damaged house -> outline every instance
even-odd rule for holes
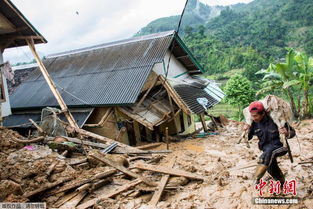
[[[217,85],[213,82],[199,77],[203,72],[202,68],[179,37],[175,31],[170,31],[113,42],[52,55],[44,59],[44,64],[61,95],[79,126],[84,129],[112,139],[116,139],[126,144],[135,145],[141,141],[161,141],[167,126],[170,135],[186,135],[196,131],[195,115],[200,115],[203,119],[203,113],[209,108],[220,102],[224,95]],[[30,72],[27,79],[18,85],[10,96],[12,110],[13,114],[4,119],[4,126],[16,129],[23,132],[31,127],[30,119],[40,123],[42,107],[58,107],[58,103],[49,88],[41,73],[38,69],[24,69]],[[118,137],[120,131],[124,126],[127,130],[123,137]]]
[[[44,43],[48,42],[25,17],[15,6],[10,0],[6,0],[4,1],[0,1],[0,71],[1,69],[0,78],[0,123],[2,123],[2,117],[6,117],[11,114],[11,110],[9,96],[7,81],[11,84],[14,84],[13,75],[11,67],[9,62],[4,62],[3,57],[3,52],[9,48],[27,46],[25,39],[30,39],[31,37],[34,41],[34,44]]]

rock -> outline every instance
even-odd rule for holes
[[[167,185],[167,186],[174,187],[179,186],[183,186],[187,184],[188,184],[189,181],[190,180],[184,177],[171,177],[168,182]]]

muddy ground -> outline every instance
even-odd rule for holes
[[[192,138],[179,142],[170,142],[170,149],[174,151],[170,154],[147,156],[141,158],[126,156],[131,167],[138,162],[142,162],[165,166],[175,158],[174,168],[202,175],[205,179],[204,182],[187,179],[183,177],[171,177],[168,183],[167,188],[156,207],[149,205],[154,189],[141,184],[118,195],[113,198],[101,200],[93,207],[98,208],[173,208],[177,209],[202,208],[313,208],[313,188],[312,163],[303,164],[299,163],[313,160],[313,120],[307,120],[296,126],[299,143],[296,138],[289,140],[295,162],[291,164],[288,155],[278,158],[279,164],[286,176],[287,180],[295,179],[297,183],[297,197],[301,203],[295,205],[275,206],[259,206],[252,204],[252,198],[259,196],[252,179],[255,167],[240,169],[243,167],[256,164],[258,157],[261,153],[257,147],[257,139],[252,139],[249,149],[245,143],[237,144],[243,124],[231,120],[226,127],[218,129],[219,135],[213,135],[203,138]],[[55,204],[68,193],[60,193],[53,196],[53,191],[58,190],[61,186],[46,191],[27,199],[22,195],[37,189],[47,183],[69,178],[62,187],[90,178],[100,172],[106,171],[111,168],[102,164],[95,165],[91,162],[85,167],[80,168],[68,165],[67,159],[52,151],[46,146],[39,144],[32,146],[33,151],[23,148],[25,145],[15,143],[10,140],[10,136],[20,137],[17,133],[4,129],[0,129],[0,161],[0,174],[1,179],[0,186],[0,198],[7,202],[46,201],[49,208],[57,208]],[[110,179],[111,183],[96,190],[85,196],[81,203],[103,194],[108,193],[114,189],[130,182],[130,179],[119,173]],[[163,175],[154,172],[132,169],[132,171],[144,176],[154,182],[159,182]],[[46,172],[48,168],[54,161],[59,161],[53,173],[47,177]],[[163,144],[154,150],[165,150],[167,145]],[[265,196],[274,196],[266,192],[269,188],[264,188]],[[269,174],[265,174],[264,180],[270,180]],[[74,156],[77,160],[85,156]]]
[[[208,180],[202,183],[193,181],[185,186],[181,187],[179,191],[168,192],[164,197],[163,201],[158,204],[158,208],[244,208],[313,208],[313,164],[304,164],[300,165],[297,163],[313,160],[313,120],[306,120],[296,127],[300,147],[296,138],[290,139],[289,141],[294,159],[294,163],[292,165],[287,155],[278,158],[279,165],[286,176],[286,180],[290,180],[295,179],[297,183],[297,197],[301,202],[296,205],[274,206],[259,206],[252,204],[252,197],[259,197],[259,192],[255,188],[252,179],[255,168],[238,169],[242,167],[255,164],[261,152],[257,148],[257,140],[255,137],[250,144],[250,149],[245,143],[237,144],[242,129],[242,124],[237,122],[230,122],[228,126],[219,130],[220,135],[197,139],[188,140],[170,145],[170,149],[174,151],[166,157],[165,161],[173,158],[177,158],[177,164],[186,170],[193,171],[206,177]],[[268,189],[264,188],[265,193],[264,196],[274,196],[267,193]],[[263,179],[269,180],[270,176],[266,174]],[[137,208],[148,208],[144,204]],[[165,145],[159,149],[165,149]],[[292,197],[292,195],[287,195],[286,197]]]

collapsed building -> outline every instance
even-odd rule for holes
[[[14,83],[13,74],[10,66],[8,62],[4,62],[3,58],[3,54],[4,50],[9,48],[27,46],[26,40],[31,38],[34,40],[34,44],[44,43],[48,42],[46,40],[36,29],[15,6],[11,1],[7,0],[5,1],[0,1],[0,67],[1,71],[0,76],[0,119],[2,122],[2,117],[6,117],[11,114],[11,110],[8,89],[7,80]]]
[[[220,102],[224,95],[220,88],[214,82],[199,77],[204,71],[175,31],[170,31],[118,41],[56,54],[48,56],[43,62],[56,86],[80,128],[112,139],[116,139],[121,128],[125,127],[127,131],[120,141],[127,144],[134,145],[141,141],[161,141],[167,126],[170,135],[186,135],[195,131],[195,115],[199,115],[203,120],[203,113],[209,108]],[[57,101],[49,88],[40,71],[35,68],[19,69],[15,72],[26,72],[28,78],[14,86],[14,90],[10,97],[13,114],[5,118],[4,126],[17,129],[21,132],[28,129],[33,125],[28,120],[30,119],[40,123],[42,107],[58,107]]]

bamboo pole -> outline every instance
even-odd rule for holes
[[[61,108],[61,109],[68,121],[72,127],[79,128],[71,113],[69,111],[65,103],[55,85],[48,72],[45,67],[36,51],[33,39],[25,39],[36,61],[39,67],[39,68],[43,75],[48,85],[56,99]]]

